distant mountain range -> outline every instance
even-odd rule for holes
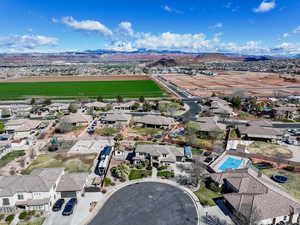
[[[120,51],[104,49],[89,50],[81,51],[71,51],[52,53],[38,53],[40,52],[32,53],[0,53],[0,57],[29,57],[27,58],[34,57],[56,58],[63,57],[76,57],[80,56],[83,57],[88,56],[95,57],[98,55],[111,55],[115,54],[134,55],[162,55],[161,59],[162,58],[167,58],[173,56],[180,56],[185,57],[187,56],[196,57],[196,61],[213,61],[215,60],[219,62],[226,61],[226,62],[231,61],[263,61],[272,59],[289,58],[300,58],[300,54],[288,57],[261,56],[259,55],[244,55],[233,53],[207,53],[203,52],[195,53],[191,53],[182,51],[164,50],[156,50],[144,49],[143,48],[133,51]]]

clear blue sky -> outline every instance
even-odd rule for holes
[[[232,52],[254,54],[268,54],[289,55],[300,53],[300,0],[294,0],[167,0],[82,0],[0,0],[0,52],[19,52],[81,50],[102,48],[131,51],[139,48],[181,50],[191,52]]]

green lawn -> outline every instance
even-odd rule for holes
[[[34,168],[65,168],[66,171],[71,172],[89,172],[89,171],[93,164],[93,160],[96,158],[96,154],[74,155],[76,154],[61,154],[51,153],[47,154],[43,154],[38,156],[26,169],[22,171],[22,174],[30,174]]]
[[[30,97],[37,97],[41,96],[55,98],[65,98],[88,97],[93,97],[102,96],[105,98],[114,98],[119,95],[123,97],[131,98],[143,96],[146,97],[159,97],[166,96],[165,92],[152,80],[131,80],[127,81],[92,81],[70,82],[40,82],[0,83],[0,99],[14,99]]]
[[[97,133],[95,134],[106,136],[112,136],[117,133],[119,132],[114,128],[101,128],[103,129],[99,129],[95,131]]]
[[[287,183],[281,184],[287,191],[287,192],[295,198],[300,201],[300,174],[294,172],[286,171],[288,170],[276,169],[263,169],[265,170],[261,170],[264,174],[270,177],[275,174],[278,174],[286,176],[289,180]]]
[[[131,128],[129,132],[135,133],[141,135],[147,135],[152,136],[160,134],[161,134],[165,131],[163,129],[153,128],[152,128],[136,127],[135,128]]]
[[[157,174],[158,177],[162,177],[169,178],[176,176],[175,175],[173,171],[158,171]]]
[[[203,183],[201,183],[200,188],[195,192],[194,193],[198,198],[201,204],[205,206],[214,206],[216,205],[213,199],[217,198],[222,197],[222,194],[217,193],[207,188],[205,184]]]
[[[7,154],[0,159],[0,168],[4,167],[5,166],[12,161],[17,158],[25,155],[25,151],[24,150],[20,150],[18,151],[14,151]]]
[[[152,175],[152,171],[150,170],[136,170],[132,169],[129,174],[129,180],[132,180],[141,179]]]

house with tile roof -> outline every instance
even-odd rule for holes
[[[286,191],[283,187],[276,183],[268,177],[263,174],[255,168],[249,167],[251,168],[241,169],[211,174],[210,179],[218,185],[223,187],[225,205],[231,211],[231,215],[238,225],[242,221],[247,221],[258,225],[277,224],[282,221],[285,224],[300,223],[300,203],[290,195]]]

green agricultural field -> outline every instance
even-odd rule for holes
[[[131,98],[143,96],[146,97],[162,97],[167,95],[154,81],[150,80],[129,80],[127,81],[103,81],[59,82],[40,82],[0,83],[0,99],[4,100],[9,99],[18,99],[34,97],[64,98],[89,97],[93,97],[102,96],[105,98],[114,98],[119,95],[125,98]]]

